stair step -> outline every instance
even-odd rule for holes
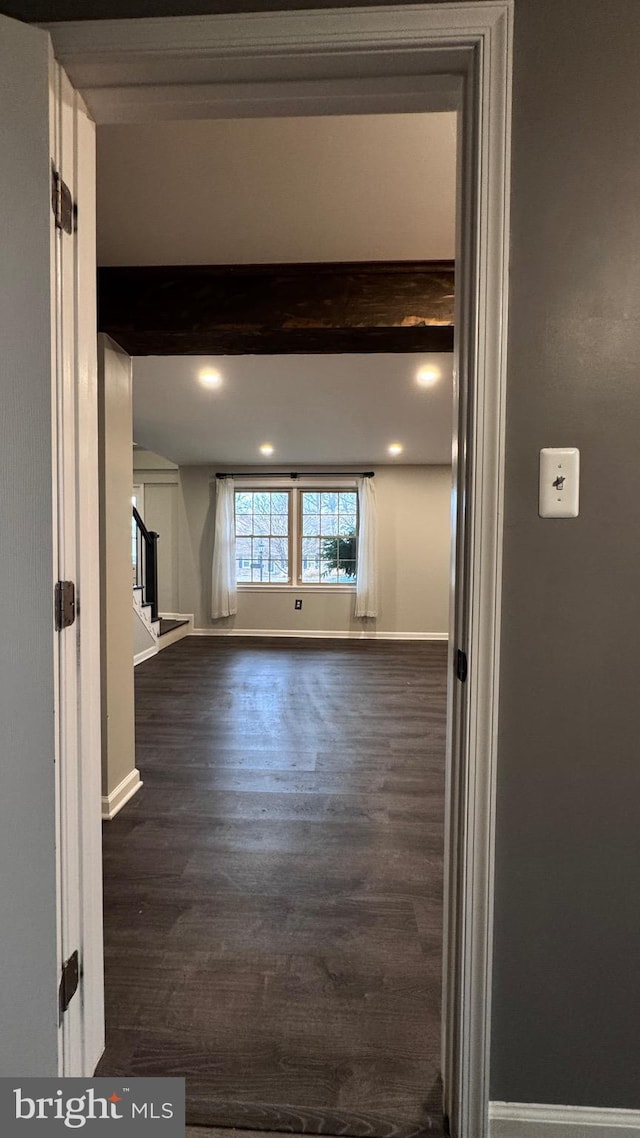
[[[167,618],[160,618],[160,624],[159,635],[162,636],[178,628],[188,624],[188,620],[179,620]]]

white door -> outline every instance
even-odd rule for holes
[[[80,785],[80,767],[93,768],[100,747],[99,598],[97,575],[97,427],[95,389],[95,295],[93,126],[68,80],[53,58],[47,33],[0,16],[0,244],[0,341],[2,345],[0,437],[0,621],[0,709],[2,769],[0,804],[0,909],[3,915],[0,954],[3,982],[0,1000],[0,1076],[90,1074],[102,1048],[101,1028],[89,1038],[84,1026],[86,1008],[101,1016],[102,989],[98,958],[101,896],[86,902],[90,886],[83,872],[99,841],[99,790],[90,777]],[[54,600],[58,580],[75,584],[77,618],[57,631]],[[63,1014],[59,1002],[62,965],[78,952],[79,988]],[[53,201],[64,206],[56,220]],[[67,969],[67,983],[73,987],[72,968]]]

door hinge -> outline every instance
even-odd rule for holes
[[[79,953],[76,949],[69,959],[63,964],[60,984],[59,989],[59,1010],[60,1018],[66,1012],[73,997],[78,990],[80,977],[79,960]]]
[[[70,581],[58,581],[55,587],[54,607],[55,611],[55,629],[59,631],[73,624],[75,619],[76,613],[75,584]]]
[[[56,228],[60,229],[68,234],[72,234],[76,228],[77,210],[71,192],[59,173],[52,164],[51,173],[51,199]]]
[[[466,682],[468,671],[468,665],[467,654],[458,648],[456,656],[456,675],[460,682]]]

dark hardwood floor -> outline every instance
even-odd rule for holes
[[[328,1134],[400,1136],[441,1133],[440,1044],[441,934],[446,647],[435,643],[207,638],[187,637],[136,668],[137,757],[145,786],[104,830],[107,1047],[98,1075],[187,1075],[187,1120],[192,1124]]]

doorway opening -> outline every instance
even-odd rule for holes
[[[182,613],[195,633],[136,667],[136,767],[141,789],[106,826],[104,856],[107,1048],[98,1073],[185,1073],[190,1123],[352,1134],[365,1125],[372,1135],[440,1128],[443,1114],[440,1059],[445,768],[454,396],[452,354],[405,350],[450,326],[424,295],[414,295],[393,330],[397,352],[321,352],[297,307],[286,317],[303,351],[291,354],[133,356],[133,482],[144,485],[146,522],[159,536],[159,615]],[[97,239],[107,261],[142,259],[141,228],[146,224],[156,265],[198,255],[201,263],[293,257],[304,265],[328,251],[353,266],[368,259],[438,263],[455,256],[456,115],[442,114],[269,120],[108,129],[99,144],[98,185],[106,181]],[[212,587],[222,488],[233,480],[234,615],[217,612]],[[357,617],[364,550],[363,470],[376,497],[375,603]],[[193,219],[179,249],[164,211],[168,198],[172,214]],[[170,177],[157,181],[170,148],[182,175],[181,202]],[[118,229],[119,178],[126,182],[126,218]],[[242,196],[248,226],[237,224],[237,199]],[[348,323],[357,302],[346,297],[342,319]],[[207,186],[205,217],[200,196],[192,187]],[[396,273],[395,292],[409,278]]]
[[[464,1132],[481,1132],[486,1114],[486,1035],[488,998],[487,948],[490,925],[490,874],[492,778],[497,614],[502,444],[500,408],[503,396],[504,364],[503,360],[505,176],[508,139],[509,5],[495,5],[472,24],[464,12],[400,10],[358,14],[363,25],[384,24],[384,35],[365,42],[374,75],[395,76],[393,54],[408,44],[430,78],[447,62],[436,38],[449,28],[448,46],[457,45],[460,53],[449,61],[457,79],[439,88],[460,107],[463,102],[467,134],[463,146],[462,261],[465,272],[459,308],[469,321],[460,321],[464,429],[458,459],[468,456],[470,469],[459,477],[458,518],[466,517],[470,526],[458,544],[456,564],[469,574],[470,590],[465,594],[459,573],[457,584],[468,603],[456,612],[455,640],[474,649],[466,698],[460,700],[453,721],[453,752],[461,758],[448,814],[450,837],[461,836],[448,851],[459,850],[459,862],[449,867],[449,877],[460,887],[448,909],[447,1047],[444,1051],[452,1127],[457,1133],[458,1115]],[[287,50],[274,68],[279,80],[291,71],[290,64],[321,43],[331,55],[337,44],[353,47],[366,34],[361,26],[355,34],[343,25],[351,14],[328,13],[303,30],[297,16],[275,17],[276,37],[286,32]],[[226,73],[242,84],[253,74],[255,53],[264,52],[263,27],[247,20]],[[198,50],[221,60],[236,30],[201,27]],[[84,88],[102,64],[92,57],[91,38],[84,48]],[[90,93],[99,121],[115,79]],[[74,31],[63,29],[56,41],[71,43],[64,62],[74,64]],[[141,50],[150,58],[157,53],[165,31]],[[183,57],[174,67],[173,80],[190,51],[183,43]],[[415,100],[415,86],[410,79],[402,91]],[[111,57],[118,57],[118,33],[111,41]],[[463,1070],[475,1072],[472,1083],[460,1078]],[[199,89],[199,99],[212,99],[212,90]],[[470,80],[460,101],[462,73]],[[327,24],[334,22],[333,40],[329,41]],[[458,1013],[463,1014],[464,1030],[459,1030]],[[354,61],[345,55],[347,73]],[[456,910],[464,914],[464,921],[457,921]],[[369,89],[361,101],[373,96]]]

